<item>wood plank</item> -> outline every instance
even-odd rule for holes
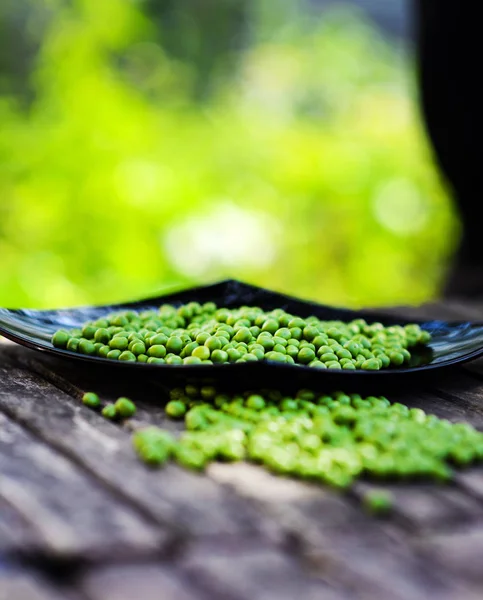
[[[69,587],[64,585],[55,585],[39,572],[28,569],[24,567],[22,568],[17,564],[11,564],[2,560],[0,555],[0,600],[86,600],[84,596],[76,592]]]
[[[302,567],[299,562],[287,554],[261,544],[248,541],[244,543],[226,544],[221,541],[216,544],[193,544],[184,556],[179,568],[193,587],[206,591],[208,597],[223,600],[292,600],[299,598],[306,600],[317,600],[321,598],[325,600],[341,600],[350,597],[340,589],[331,589],[321,578]]]
[[[173,567],[169,568],[154,562],[137,564],[121,563],[116,565],[100,566],[91,569],[82,577],[79,587],[90,600],[132,600],[136,598],[143,600],[202,600],[207,597],[195,588],[193,590],[175,571]]]
[[[239,499],[233,493],[205,477],[171,465],[155,472],[139,462],[131,447],[130,434],[121,427],[106,420],[96,412],[84,407],[80,402],[37,377],[25,368],[13,366],[11,358],[3,353],[0,363],[0,408],[50,445],[63,453],[116,493],[121,498],[153,521],[165,524],[170,529],[195,535],[234,535],[241,532],[259,534],[264,525],[254,509]]]
[[[0,566],[1,564],[1,555],[13,554],[27,548],[33,551],[37,551],[40,547],[40,541],[32,527],[28,524],[19,512],[2,498],[0,496]],[[0,474],[0,491],[2,486],[1,481],[1,471]]]
[[[266,473],[256,475],[245,471],[261,469],[254,466],[232,465],[214,465],[210,471],[212,476],[228,485],[234,486],[239,494],[253,501],[274,520],[289,540],[288,549],[301,556],[317,575],[335,588],[343,587],[348,593],[357,593],[362,597],[427,599],[432,593],[441,598],[464,597],[461,583],[453,581],[434,568],[434,564],[414,554],[404,533],[396,523],[369,518],[356,506],[350,503],[343,495],[318,486],[283,480],[287,485],[280,484],[280,478]],[[457,506],[448,507],[444,502],[440,524],[449,513],[453,515],[460,510]],[[442,501],[438,498],[426,517],[427,524]],[[431,502],[433,488],[420,492],[426,502]],[[271,491],[271,481],[275,487]]]
[[[477,584],[481,594],[483,595],[483,571],[482,567],[483,545],[483,523],[459,530],[448,532],[442,532],[421,538],[418,542],[419,550],[437,562],[442,569],[467,582]]]
[[[19,512],[37,534],[44,552],[64,558],[74,557],[93,558],[97,557],[154,552],[159,551],[167,541],[166,534],[154,527],[127,507],[123,506],[115,497],[86,476],[67,460],[39,441],[0,412],[0,496]],[[28,548],[23,547],[22,552],[29,552]]]

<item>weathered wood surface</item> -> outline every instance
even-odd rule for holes
[[[137,462],[130,444],[131,428],[150,423],[178,430],[181,426],[164,418],[165,391],[159,381],[106,379],[101,370],[53,359],[8,343],[0,343],[0,600],[43,600],[47,598],[73,600],[175,599],[272,600],[316,598],[425,599],[431,596],[461,600],[483,597],[483,467],[462,471],[451,485],[396,483],[377,485],[394,493],[394,511],[386,520],[367,516],[360,507],[361,496],[375,484],[360,481],[345,495],[314,485],[276,477],[250,464],[213,464],[204,476],[187,472],[173,465],[156,472]],[[436,379],[422,389],[394,392],[391,398],[455,421],[466,421],[483,430],[483,359],[454,370],[449,376]],[[127,425],[110,423],[80,403],[82,392],[96,389],[106,400],[129,394],[138,404],[137,418]],[[483,320],[483,302],[468,306],[456,302],[395,311],[412,317]]]

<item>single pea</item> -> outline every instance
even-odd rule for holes
[[[343,370],[356,370],[356,366],[351,362],[349,362],[342,365],[341,364]]]
[[[66,348],[71,337],[70,334],[65,331],[61,330],[58,331],[53,334],[51,341],[54,347],[59,348]]]
[[[94,342],[93,344],[90,340],[85,339],[81,339],[78,346],[78,352],[79,352],[86,355],[92,355],[96,354],[96,350]]]
[[[315,336],[311,341],[317,350],[318,349],[322,346],[326,345],[328,340],[327,336],[319,334],[320,335]]]
[[[152,357],[148,357],[147,361],[145,361],[149,364],[165,364],[166,361],[162,358]],[[172,364],[171,362],[170,364]]]
[[[224,345],[219,337],[214,336],[210,336],[204,343],[204,345],[210,352],[221,349]]]
[[[267,351],[269,351],[273,350],[275,343],[272,337],[270,336],[264,336],[260,335],[257,339],[257,343],[261,345],[267,353]]]
[[[162,333],[156,333],[156,334],[149,337],[149,345],[151,346],[160,345],[165,346],[167,343],[169,338],[166,334]]]
[[[124,351],[119,355],[118,359],[119,361],[130,362],[135,362],[137,361],[136,357],[132,352],[128,351]]]
[[[163,358],[167,355],[167,350],[165,346],[161,345],[152,345],[147,351],[148,356],[158,358]]]
[[[235,341],[247,343],[253,339],[250,330],[246,327],[241,327],[237,332],[234,337]]]
[[[173,365],[179,365],[183,364],[183,360],[180,356],[172,354],[172,355],[166,357],[166,364]],[[155,359],[158,360],[163,360],[161,359]]]
[[[307,325],[303,330],[303,335],[304,339],[310,342],[317,337],[320,333],[319,329],[316,326],[312,325]]]
[[[311,348],[305,347],[299,350],[297,357],[297,362],[301,363],[302,364],[307,364],[311,362],[315,359],[315,352]]]
[[[337,354],[330,352],[318,356],[322,362],[337,362],[338,360]]]
[[[166,343],[166,347],[165,348],[167,352],[175,354],[179,354],[183,348],[184,346],[183,342],[180,337],[175,336],[171,336]]]
[[[389,358],[392,365],[398,366],[402,365],[404,362],[404,356],[402,353],[398,352],[389,352]]]
[[[281,403],[280,408],[283,412],[288,411],[288,412],[295,411],[298,409],[299,405],[297,401],[297,400],[290,398],[285,398]]]
[[[264,398],[260,395],[256,394],[252,394],[247,398],[246,403],[245,403],[247,407],[254,410],[259,411],[265,408],[266,404]]]
[[[127,349],[129,344],[129,342],[127,338],[123,337],[113,337],[108,343],[109,347],[113,350],[120,350],[122,351]]]
[[[195,356],[188,356],[183,359],[183,364],[186,365],[197,365],[202,363],[202,360],[199,358]]]
[[[97,330],[97,329],[94,325],[88,324],[82,328],[82,337],[89,340],[93,339]]]
[[[108,403],[102,410],[102,415],[106,418],[112,420],[116,419],[118,417],[116,409],[114,404],[112,403]]]
[[[107,355],[106,358],[113,360],[118,360],[118,359],[122,352],[120,351],[122,350],[115,349],[114,350],[110,350]]]
[[[326,361],[328,362],[324,362],[324,363],[328,369],[342,369],[342,368],[341,364],[337,361]]]
[[[308,363],[309,368],[310,367],[318,368],[322,369],[326,369],[327,368],[326,364],[319,360],[315,359]]]
[[[235,362],[240,359],[242,355],[240,351],[234,348],[230,348],[225,352],[227,353],[229,362]]]
[[[130,351],[136,356],[147,353],[146,352],[146,348],[145,344],[141,341],[137,341],[139,342],[134,342],[130,347]]]
[[[281,353],[282,354],[286,354],[286,347],[280,344],[275,344],[275,345],[273,348],[273,352]]]
[[[137,362],[143,363],[147,363],[149,357],[145,354],[140,354],[138,355],[137,356]]]
[[[105,345],[101,345],[101,346],[97,351],[97,355],[102,358],[107,358],[108,354],[109,354],[110,350],[109,346]]]
[[[290,329],[286,327],[281,327],[283,328],[280,328],[275,332],[274,337],[277,337],[282,338],[288,341],[292,336]]]
[[[383,490],[369,490],[363,497],[363,505],[366,510],[372,514],[379,515],[383,515],[388,513],[391,511],[393,503],[393,498],[390,492]]]
[[[91,392],[87,392],[83,395],[82,400],[83,404],[91,408],[98,408],[100,405],[100,401],[99,396],[95,393]]]
[[[186,345],[183,349],[180,354],[181,357],[184,358],[193,354],[194,350],[198,348],[199,347],[198,342],[194,341],[186,344]]]
[[[273,319],[268,319],[263,323],[262,328],[262,332],[264,331],[272,334],[273,335],[279,328],[279,323],[277,320]]]
[[[198,358],[202,360],[206,360],[210,358],[210,350],[205,346],[199,346],[193,350],[192,355],[193,356]]]
[[[361,369],[366,370],[379,370],[380,368],[380,364],[377,358],[371,358],[369,359],[364,361],[361,366]]]
[[[195,340],[199,345],[203,345],[210,337],[210,334],[207,332],[205,331],[201,331],[203,332],[198,333],[195,339]]]
[[[271,351],[265,354],[265,359],[280,362],[286,362],[286,355],[278,352]]]
[[[186,411],[186,405],[182,401],[176,400],[172,400],[166,404],[165,410],[166,414],[172,418],[177,419],[181,418],[185,415]]]
[[[125,419],[133,416],[136,411],[136,407],[134,403],[129,398],[123,397],[119,397],[114,404],[115,409],[118,416]]]
[[[211,354],[211,360],[215,363],[225,363],[229,361],[228,353],[222,350],[214,350]],[[208,356],[210,356],[209,351],[206,347],[202,347],[208,352]]]
[[[288,326],[289,329],[297,328],[301,329],[301,332],[306,327],[307,323],[303,319],[298,317],[295,317],[289,321]],[[292,331],[292,337],[296,337],[293,333]]]

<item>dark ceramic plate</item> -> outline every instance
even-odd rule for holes
[[[268,386],[281,383],[316,388],[343,385],[347,390],[347,385],[375,382],[405,380],[471,360],[483,355],[483,323],[463,322],[447,322],[439,320],[410,320],[418,323],[432,334],[432,341],[428,346],[415,353],[410,364],[403,368],[386,369],[379,371],[361,371],[322,370],[267,361],[234,364],[177,366],[119,362],[101,358],[82,355],[53,347],[49,339],[57,329],[78,327],[85,321],[94,320],[116,310],[157,308],[162,303],[180,304],[195,300],[200,302],[213,301],[220,306],[233,307],[244,305],[256,305],[268,310],[278,307],[303,317],[313,315],[325,320],[350,320],[361,317],[369,321],[379,321],[386,325],[405,324],[408,319],[371,311],[355,311],[327,306],[299,299],[233,280],[229,280],[208,286],[193,288],[148,299],[112,305],[53,310],[0,309],[0,334],[13,341],[30,348],[73,360],[105,368],[121,369],[171,379],[207,380],[223,381],[227,383],[241,381],[246,385]]]

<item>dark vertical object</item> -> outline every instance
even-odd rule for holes
[[[483,235],[480,217],[483,198],[483,175],[480,154],[483,132],[481,115],[483,110],[482,75],[483,70],[482,33],[479,19],[470,3],[445,0],[415,0],[415,10],[422,108],[428,132],[443,174],[450,185],[461,216],[464,232],[457,263],[457,267],[479,267],[483,275]],[[483,276],[480,285],[483,289]]]

